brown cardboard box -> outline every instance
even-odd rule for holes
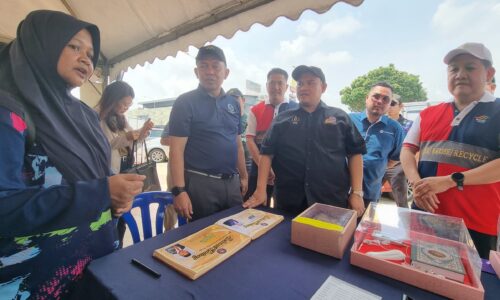
[[[346,248],[352,237],[356,227],[356,213],[352,210],[337,207],[318,203],[316,203],[292,220],[292,226],[291,241],[292,243],[309,249],[315,251],[341,259]]]

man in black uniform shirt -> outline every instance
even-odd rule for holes
[[[321,101],[321,97],[327,86],[322,70],[316,67],[301,65],[293,71],[292,76],[297,82],[297,91],[300,107],[280,114],[275,118],[262,145],[257,187],[256,191],[250,199],[244,203],[244,207],[254,207],[265,202],[266,198],[266,184],[271,165],[276,175],[275,190],[277,208],[285,210],[298,214],[306,208],[316,202],[328,204],[346,208],[350,207],[358,212],[358,217],[363,214],[364,210],[362,187],[362,154],[366,153],[365,142],[347,114],[338,108],[330,107]]]

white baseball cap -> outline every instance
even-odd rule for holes
[[[474,43],[470,42],[472,43],[467,43],[463,44],[455,49],[451,50],[443,59],[445,64],[449,64],[452,59],[458,55],[465,54],[469,54],[481,60],[488,61],[493,66],[493,62],[491,52],[484,45],[480,43]]]

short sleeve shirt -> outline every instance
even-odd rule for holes
[[[453,102],[448,102],[429,107],[422,111],[412,127],[404,142],[404,146],[419,150],[419,158],[418,169],[420,177],[447,176],[455,172],[464,172],[468,170],[475,169],[487,163],[500,158],[500,100],[487,92],[478,101],[474,101],[460,111]],[[462,218],[469,229],[490,235],[497,235],[497,222],[500,211],[500,181],[486,184],[466,185],[463,190],[451,188],[437,195],[440,203],[435,213]]]
[[[237,165],[238,151],[237,138],[242,132],[240,106],[236,97],[227,94],[222,90],[220,96],[216,98],[209,95],[200,85],[197,89],[181,95],[175,102],[169,119],[169,135],[179,137],[189,137],[184,152],[184,160],[185,168],[212,174],[237,174]]]
[[[347,201],[350,188],[350,178],[347,163],[347,156],[365,153],[365,144],[361,136],[346,113],[339,109],[327,106],[322,101],[317,109],[311,113],[299,108],[286,111],[279,114],[274,120],[261,146],[261,154],[266,155],[273,155],[272,167],[276,175],[276,195],[278,208],[295,211],[305,204],[310,205],[316,202],[329,204],[347,208]]]
[[[168,138],[170,134],[169,133],[169,124],[166,124],[161,134],[161,138]]]
[[[366,142],[367,153],[363,157],[363,184],[364,198],[374,201],[380,197],[382,181],[389,160],[399,161],[399,158],[404,135],[402,126],[397,122],[384,115],[376,122],[372,124],[367,118],[366,112],[350,113],[351,118]]]

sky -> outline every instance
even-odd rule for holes
[[[290,75],[294,67],[302,64],[320,67],[324,71],[328,88],[321,99],[329,105],[348,109],[341,104],[339,92],[355,79],[378,67],[394,64],[396,68],[419,76],[430,101],[443,101],[451,98],[446,84],[446,66],[442,60],[447,52],[466,42],[480,42],[486,45],[492,53],[494,63],[500,59],[500,0],[366,0],[358,8],[340,2],[323,14],[306,11],[295,21],[280,17],[269,28],[258,24],[253,25],[248,32],[239,31],[231,38],[218,37],[209,43],[224,49],[230,74],[222,86],[226,90],[236,87],[245,92],[245,83],[247,79],[261,84],[264,93],[267,72],[274,67],[284,68]],[[175,56],[131,69],[124,74],[124,79],[134,87],[136,96],[135,102],[174,97],[196,88],[199,83],[194,74],[196,48],[190,47],[188,53],[180,52]]]

